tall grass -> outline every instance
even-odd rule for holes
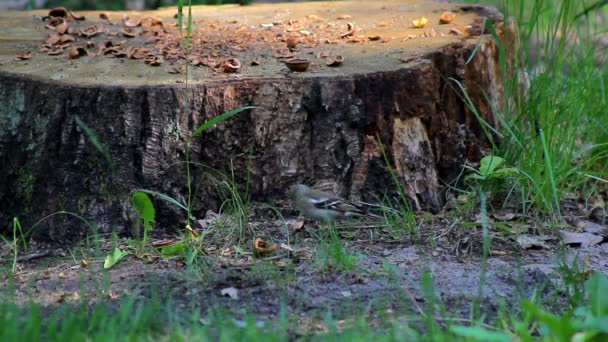
[[[597,64],[597,45],[594,39],[608,28],[594,17],[598,13],[591,13],[589,18],[575,18],[584,8],[582,1],[557,0],[497,1],[506,17],[515,16],[521,49],[514,57],[517,70],[505,82],[506,100],[503,108],[495,108],[497,115],[504,126],[501,131],[504,141],[500,146],[496,147],[494,153],[504,157],[510,165],[521,171],[521,176],[515,179],[523,212],[533,211],[559,220],[561,216],[560,207],[564,198],[575,193],[584,186],[594,189],[589,183],[605,182],[608,169],[608,127],[605,123],[606,103],[606,92],[605,81],[608,70]],[[506,62],[501,62],[504,76],[507,69]],[[521,84],[526,84],[527,88],[522,92]]]

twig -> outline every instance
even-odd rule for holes
[[[22,262],[29,261],[34,259],[41,258],[48,256],[50,254],[49,251],[43,251],[45,252],[35,253],[23,256],[17,258],[17,262]]]

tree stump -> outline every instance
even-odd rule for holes
[[[490,144],[474,114],[463,99],[460,83],[484,121],[499,125],[490,108],[502,108],[504,94],[498,48],[490,36],[480,34],[484,16],[493,22],[507,51],[513,51],[513,30],[493,8],[426,1],[393,2],[328,2],[192,7],[193,27],[189,51],[177,28],[176,7],[147,12],[110,13],[84,12],[85,20],[76,20],[66,12],[66,21],[43,18],[49,11],[0,12],[0,174],[0,219],[3,234],[11,230],[12,217],[19,217],[25,228],[44,216],[63,210],[73,212],[97,224],[100,231],[128,232],[133,218],[129,195],[136,189],[148,189],[169,195],[185,204],[188,193],[185,167],[187,138],[203,122],[239,106],[257,106],[219,124],[191,140],[189,147],[192,175],[194,214],[200,217],[207,209],[217,209],[222,199],[211,175],[220,171],[258,202],[282,199],[287,186],[299,181],[356,200],[376,201],[375,196],[395,196],[397,190],[391,175],[392,168],[415,209],[434,210],[442,208],[442,182],[450,182],[460,173],[464,163],[477,161]],[[52,239],[79,238],[88,232],[80,221],[57,215],[39,225],[35,232]],[[186,213],[167,202],[154,200],[160,214],[156,226],[180,228]],[[311,64],[305,72],[290,71],[284,61],[293,57],[307,58]],[[101,145],[93,145],[90,133],[75,121],[77,117],[95,134]],[[455,15],[451,23],[439,24],[440,16],[447,10]],[[113,170],[100,150],[100,146],[108,151],[114,166]],[[429,19],[423,27],[415,28],[412,20]]]

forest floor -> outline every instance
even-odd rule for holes
[[[252,242],[236,247],[214,235],[203,244],[206,255],[187,265],[182,258],[163,257],[154,247],[125,257],[107,270],[103,268],[105,256],[116,246],[124,250],[131,248],[127,239],[108,239],[86,240],[75,246],[60,246],[32,241],[16,266],[14,276],[3,279],[2,288],[12,288],[7,294],[13,301],[24,304],[33,301],[50,308],[60,303],[87,303],[91,305],[107,300],[118,306],[127,298],[142,300],[157,298],[175,310],[199,311],[202,317],[217,310],[228,312],[235,322],[243,322],[251,316],[260,322],[275,321],[285,312],[296,325],[291,328],[294,335],[326,330],[323,322],[328,313],[344,325],[364,313],[371,323],[380,325],[386,316],[415,315],[424,316],[431,302],[441,303],[441,317],[467,320],[475,308],[490,321],[495,321],[501,308],[517,307],[519,302],[533,295],[555,306],[568,300],[572,288],[582,284],[592,270],[608,274],[608,226],[596,223],[600,215],[569,214],[565,225],[557,226],[540,224],[516,214],[501,212],[488,215],[488,258],[483,257],[482,223],[462,221],[455,213],[438,215],[422,214],[417,217],[418,226],[414,233],[399,232],[368,222],[336,226],[337,235],[326,234],[329,228],[296,219],[276,220],[268,210],[255,209],[248,225],[251,238],[260,237],[281,247],[268,256],[255,256]],[[11,268],[12,256],[7,244],[3,244],[1,252],[3,268]],[[149,240],[153,244],[168,239],[176,240],[178,236],[164,236]],[[218,216],[208,213],[208,219],[217,223]]]

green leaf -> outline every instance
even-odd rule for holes
[[[161,255],[164,257],[171,257],[175,256],[186,257],[187,255],[188,250],[188,246],[185,242],[181,241],[171,245],[162,247],[160,251],[161,251]]]
[[[489,155],[482,158],[480,162],[479,173],[484,176],[487,176],[492,174],[504,163],[504,159],[500,157],[496,156]]]
[[[130,254],[130,252],[121,250],[117,247],[115,247],[111,253],[106,256],[104,263],[104,269],[109,269],[126,256]]]
[[[529,313],[539,321],[548,331],[541,329],[541,335],[556,337],[557,340],[566,341],[571,339],[575,332],[574,325],[575,321],[572,317],[572,313],[567,313],[562,316],[558,316],[541,309],[532,302],[524,299],[521,304],[523,311]]]
[[[132,205],[134,209],[142,220],[144,224],[144,228],[151,231],[152,227],[151,223],[155,221],[155,210],[151,200],[147,194],[143,192],[137,192],[132,195]]]
[[[451,326],[450,329],[451,332],[459,336],[475,341],[505,342],[510,342],[512,339],[506,334],[501,332],[495,331],[490,330],[482,327],[472,326]]]
[[[201,133],[207,129],[221,122],[226,120],[236,114],[249,109],[258,108],[254,106],[243,106],[245,107],[240,107],[224,113],[217,116],[209,120],[200,126],[192,133],[191,138]]]
[[[608,315],[608,278],[604,275],[598,272],[594,272],[591,276],[587,281],[585,285],[587,291],[592,313],[595,317],[600,317]]]
[[[100,140],[92,129],[87,126],[78,116],[74,117],[76,123],[82,128],[85,133],[89,138],[89,140],[97,150],[101,153],[108,163],[110,169],[113,174],[114,170],[114,163],[109,150],[102,144]]]

